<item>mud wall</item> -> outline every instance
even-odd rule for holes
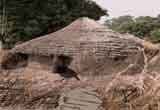
[[[29,57],[28,65],[27,69],[28,68],[35,70],[39,70],[38,71],[40,70],[45,71],[50,71],[51,73],[52,69],[52,61],[51,57],[41,56],[33,56],[35,55]]]
[[[141,48],[132,42],[129,42],[124,40],[122,44],[122,41],[108,41],[96,43],[92,42],[93,43],[85,42],[84,43],[80,45],[80,52],[75,56],[73,56],[73,61],[69,68],[71,68],[82,76],[88,76],[92,77],[96,76],[96,77],[100,76],[103,77],[103,75],[108,75],[120,72],[124,70],[126,68],[131,64],[135,65],[139,63],[142,68],[137,68],[137,70],[135,69],[136,70],[135,73],[140,72],[144,65],[144,57],[140,49],[138,48]]]

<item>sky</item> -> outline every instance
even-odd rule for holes
[[[134,16],[158,16],[156,15],[160,14],[160,0],[93,0],[95,1],[101,6],[106,9],[108,10],[110,17],[116,17],[124,15],[129,15],[127,14]]]

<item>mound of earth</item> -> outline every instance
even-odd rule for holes
[[[96,110],[100,108],[101,108],[102,102],[102,101],[96,90],[96,88],[92,87],[89,82],[78,82],[77,80],[73,79],[65,79],[58,75],[59,74],[54,74],[46,73],[46,71],[45,70],[45,74],[41,71],[34,73],[34,71],[27,73],[22,73],[23,69],[17,69],[15,70],[9,71],[5,71],[1,73],[0,82],[0,106],[3,110],[7,109],[8,110],[50,110],[57,110],[55,109],[62,110],[90,110],[88,109]]]
[[[137,59],[133,65],[129,65],[125,70],[117,74],[113,74],[109,76],[103,76],[103,78],[83,78],[82,80],[78,81],[74,79],[66,79],[61,76],[57,74],[52,74],[45,71],[28,69],[25,73],[23,72],[25,68],[17,69],[10,71],[9,70],[1,71],[0,82],[0,110],[159,110],[160,96],[160,75],[158,74],[160,70],[159,67],[159,61],[160,57],[159,53],[158,53],[148,60],[147,59],[147,63],[143,52],[136,56]],[[144,72],[140,73],[136,68],[147,69],[147,73]],[[148,55],[152,56],[152,53]],[[143,68],[141,65],[145,65]]]
[[[108,80],[93,80],[77,81],[73,79],[64,79],[56,74],[45,73],[41,72],[34,74],[29,74],[21,73],[22,70],[16,70],[16,71],[1,73],[0,82],[0,109],[7,110],[158,110],[160,99],[160,78],[158,74],[138,74],[133,76],[125,75],[121,75],[112,77]]]
[[[55,108],[57,105],[57,101],[59,97],[60,93],[59,91],[61,87],[63,84],[62,79],[55,75],[49,74],[42,75],[41,73],[32,75],[33,74],[22,74],[21,71],[23,70],[17,70],[11,73],[9,72],[2,73],[0,79],[0,107],[10,107],[8,106],[22,107],[26,109],[31,109],[39,107],[44,108]]]
[[[160,88],[160,83],[159,75],[153,76],[155,75],[148,75],[144,74],[146,75],[140,75],[132,77],[130,76],[121,76],[112,82],[110,87],[105,93],[105,98],[104,105],[106,109],[107,110],[159,110],[160,96],[159,98],[160,91],[159,86]]]

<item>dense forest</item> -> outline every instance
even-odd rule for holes
[[[134,35],[139,37],[142,38],[155,42],[160,42],[160,15],[159,15],[156,17],[144,16],[136,17],[136,18],[132,16],[128,15],[124,16],[122,16],[115,18],[109,19],[111,20],[106,20],[105,24],[110,28],[116,31],[123,33],[129,33],[134,34]]]
[[[103,9],[98,5],[94,2],[89,0],[1,0],[0,5],[0,39],[2,43],[4,48],[10,48],[14,46],[17,42],[21,42],[29,40],[55,31],[62,28],[70,23],[76,19],[84,16],[89,17],[96,20],[99,20],[101,16],[108,15],[106,10]]]

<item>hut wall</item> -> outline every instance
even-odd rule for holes
[[[123,43],[113,42],[109,41],[111,42],[103,42],[95,44],[97,45],[90,43],[83,43],[83,45],[81,45],[82,48],[85,47],[85,51],[83,48],[79,55],[74,57],[73,60],[72,64],[70,66],[71,69],[78,73],[82,76],[96,77],[99,76],[109,75],[120,72],[124,70],[131,64],[139,65],[137,66],[140,67],[143,67],[144,65],[144,60],[143,55],[142,55],[140,50],[138,50],[137,46],[134,44],[129,42],[128,45],[124,45]],[[141,71],[142,69],[140,68],[140,70],[137,68],[136,71],[133,71],[136,73]],[[94,47],[96,48],[93,48]]]
[[[29,69],[38,70],[47,71],[52,72],[52,58],[51,57],[41,56],[30,56],[29,58],[28,67]]]
[[[81,55],[79,57],[75,58],[70,66],[71,69],[75,71],[75,72],[80,74],[80,76],[97,77],[103,77],[105,75],[110,75],[114,73],[117,73],[125,69],[129,64],[134,63],[134,61],[127,57],[128,58],[122,59],[118,59],[116,62],[116,59],[112,59],[107,57],[108,56],[104,57],[99,57],[98,60],[95,56]]]

